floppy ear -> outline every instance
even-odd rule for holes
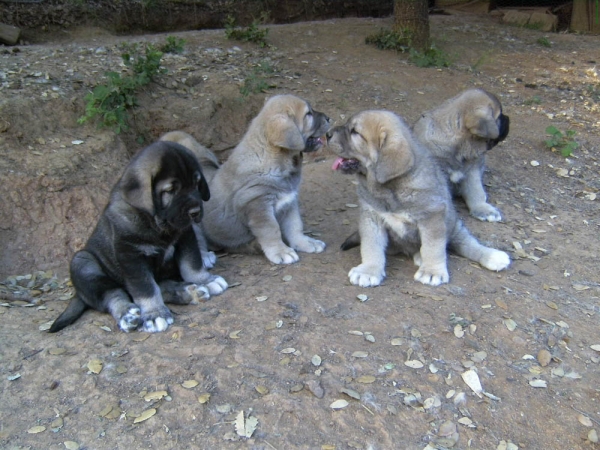
[[[375,177],[377,182],[382,184],[405,174],[412,169],[414,162],[414,155],[412,150],[408,141],[401,136],[397,135],[389,135],[385,132],[380,133],[380,146],[377,159],[374,168]]]
[[[270,145],[296,151],[303,151],[305,148],[305,142],[298,127],[294,122],[290,116],[279,114],[269,119],[265,130],[267,139]]]
[[[123,197],[126,202],[133,207],[147,212],[153,216],[155,212],[153,197],[152,183],[154,176],[158,171],[160,162],[155,152],[142,151],[145,152],[130,162],[120,180],[121,192]]]
[[[201,180],[200,178],[198,189],[201,195],[202,200],[207,202],[210,198],[210,192],[208,184],[204,175],[202,173],[201,176]]]
[[[499,131],[496,121],[488,110],[474,109],[476,110],[469,110],[465,116],[465,126],[471,134],[480,137],[494,139],[498,137]]]

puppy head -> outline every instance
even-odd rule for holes
[[[327,135],[329,148],[340,157],[334,163],[332,169],[341,171],[345,173],[359,173],[373,176],[378,183],[382,184],[406,174],[413,168],[415,159],[412,148],[412,140],[409,129],[400,117],[388,111],[363,111],[351,117],[345,125],[336,127]]]
[[[210,200],[210,192],[198,162],[191,152],[180,144],[160,141],[152,144],[137,154],[127,167],[118,185],[123,199],[132,207],[153,217],[156,224],[162,229],[172,229],[181,230],[191,225],[192,221],[197,222],[201,220],[203,211],[201,202]]]
[[[312,152],[317,150],[325,144],[324,136],[331,127],[331,119],[323,113],[313,110],[310,104],[301,98],[291,95],[279,95],[269,99],[255,120],[255,124],[262,127],[265,138],[271,147],[301,152]]]
[[[481,89],[471,89],[464,92],[462,95],[464,101],[463,118],[465,127],[471,135],[488,140],[488,143],[494,142],[493,146],[504,139],[508,135],[509,127],[509,118],[502,113],[502,105],[495,95]]]

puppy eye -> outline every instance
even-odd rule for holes
[[[350,132],[353,135],[357,135],[359,134],[357,130],[354,128],[352,128]]]
[[[313,112],[312,111],[308,111],[306,114],[306,117],[309,118],[313,116]]]

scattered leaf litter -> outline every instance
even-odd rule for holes
[[[341,409],[347,407],[349,403],[345,400],[343,399],[339,399],[330,404],[330,408],[335,409]]]
[[[150,409],[143,411],[139,416],[135,418],[133,423],[139,423],[144,421],[155,415],[157,411],[155,408],[150,408]]]

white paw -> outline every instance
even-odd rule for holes
[[[385,277],[385,271],[373,266],[362,264],[353,268],[352,268],[348,274],[350,281],[353,285],[357,285],[361,287],[372,287],[380,285],[382,281]]]
[[[496,208],[486,203],[478,206],[470,210],[470,214],[476,218],[482,221],[497,222],[502,220],[500,211]]]
[[[201,255],[203,263],[203,267],[206,269],[210,269],[213,268],[216,262],[217,258],[214,252],[210,251],[201,251]]]
[[[156,317],[156,318],[149,320],[144,321],[143,330],[150,333],[162,332],[166,330],[169,326],[174,321],[172,317]]]
[[[296,240],[298,241],[293,242],[292,246],[295,250],[307,253],[319,253],[323,252],[326,247],[325,243],[319,240],[311,238],[307,236],[303,236],[302,239]]]
[[[290,264],[298,261],[299,258],[295,250],[286,246],[282,249],[264,249],[265,256],[274,264]]]
[[[211,295],[218,295],[224,292],[228,288],[228,284],[225,279],[219,276],[214,276],[214,279],[206,285],[206,287]]]
[[[191,284],[187,286],[186,285],[185,289],[190,297],[191,299],[190,304],[198,304],[209,299],[210,297],[210,293],[207,287],[203,285]]]
[[[124,332],[128,332],[136,330],[140,325],[142,321],[141,318],[141,312],[140,308],[136,306],[131,306],[126,314],[121,317],[118,323],[119,328]]]
[[[502,270],[506,268],[510,265],[510,258],[508,254],[502,251],[494,249],[490,249],[489,253],[488,253],[478,262],[483,266],[488,269],[494,271],[498,271]]]
[[[446,268],[439,268],[432,270],[425,267],[421,266],[414,276],[415,280],[427,285],[435,286],[449,282],[449,276],[448,272]]]

